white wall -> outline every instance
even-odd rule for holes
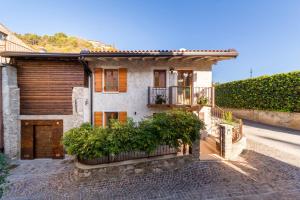
[[[148,87],[153,85],[153,70],[158,69],[167,69],[167,87],[173,85],[177,85],[177,78],[176,72],[170,75],[169,70],[170,66],[174,66],[167,63],[155,62],[146,63],[144,62],[140,63],[136,62],[110,62],[112,63],[98,61],[91,63],[92,68],[98,68],[96,67],[107,68],[112,68],[125,67],[128,69],[127,78],[127,93],[109,92],[108,93],[102,92],[94,92],[93,99],[93,112],[118,112],[125,111],[127,112],[127,116],[133,118],[136,122],[144,118],[153,114],[153,113],[162,111],[162,108],[147,108],[148,96]],[[194,65],[193,64],[180,66],[180,63],[176,63],[175,70],[182,69],[186,70],[190,69],[194,70],[194,87],[210,87],[212,84],[212,78],[211,65],[210,63],[206,63]]]

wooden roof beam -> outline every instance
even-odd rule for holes
[[[178,60],[182,58],[183,57],[176,56],[174,57],[168,58],[168,61]]]
[[[194,59],[198,57],[196,56],[189,56],[184,58],[183,57],[182,61],[189,61]]]

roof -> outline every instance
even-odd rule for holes
[[[147,56],[154,57],[162,57],[166,56],[170,57],[175,56],[211,56],[234,57],[238,57],[238,52],[232,48],[227,50],[127,50],[105,51],[83,51],[80,53],[50,53],[28,52],[15,52],[9,51],[0,53],[0,56],[7,57],[46,57],[60,57],[65,58],[86,57],[149,57]]]

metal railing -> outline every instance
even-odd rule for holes
[[[232,116],[232,123],[233,127],[232,134],[232,142],[235,143],[239,141],[243,136],[243,123],[242,119],[237,118],[234,116]],[[219,107],[217,106],[215,106],[211,108],[211,116],[214,117],[218,118],[220,122],[218,123],[221,123],[225,121],[225,111]]]
[[[94,165],[110,163],[137,159],[154,157],[158,156],[169,155],[176,155],[178,151],[176,148],[172,148],[167,145],[161,145],[153,152],[149,154],[145,152],[140,151],[130,152],[123,152],[119,154],[115,155],[109,154],[111,155],[104,156],[94,159],[79,159],[78,161],[84,164],[90,165]]]
[[[169,104],[169,92],[168,88],[162,88],[148,87],[148,105],[159,104]]]
[[[213,105],[213,92],[212,87],[187,87],[175,86],[171,86],[167,88],[162,88],[148,87],[148,105],[156,105],[160,104],[173,105],[187,105],[187,106],[199,104],[206,105],[210,106]]]

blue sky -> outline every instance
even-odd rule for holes
[[[1,4],[0,21],[15,32],[22,33],[52,34],[56,32],[62,32],[79,37],[102,41],[106,43],[115,44],[118,49],[177,49],[181,48],[192,49],[222,49],[235,48],[240,54],[237,59],[221,62],[214,66],[213,81],[221,82],[249,78],[251,67],[253,71],[253,76],[255,76],[300,70],[300,0],[194,0],[153,0],[149,1],[143,0],[109,0],[105,1],[95,0],[76,1],[68,0],[51,0],[46,1],[26,0],[12,0],[6,1],[2,0]]]

